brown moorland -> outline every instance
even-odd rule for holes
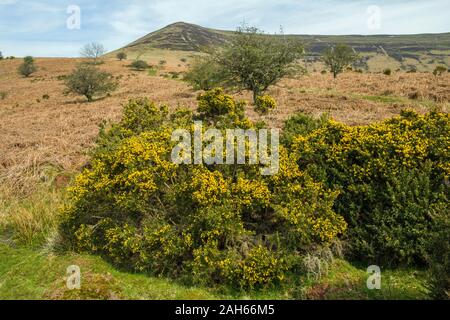
[[[119,82],[119,89],[106,97],[87,103],[84,97],[64,94],[64,76],[68,75],[82,59],[58,58],[36,58],[38,71],[27,79],[16,73],[21,59],[0,61],[0,93],[4,93],[0,99],[0,184],[8,184],[15,193],[30,193],[36,181],[52,178],[64,182],[64,174],[77,170],[85,164],[88,158],[86,153],[93,144],[98,133],[98,125],[103,121],[117,121],[120,117],[122,105],[132,98],[146,96],[158,104],[167,104],[172,108],[179,106],[195,109],[197,92],[192,90],[184,81],[166,76],[171,72],[186,71],[189,61],[179,61],[180,54],[155,58],[148,63],[155,65],[163,58],[168,62],[163,66],[159,66],[156,75],[145,71],[135,71],[129,68],[130,61],[120,61],[108,58],[99,68],[113,74]],[[262,118],[273,127],[281,127],[284,120],[294,113],[300,111],[316,116],[326,112],[338,121],[351,125],[360,125],[379,121],[398,114],[402,109],[409,108],[422,113],[436,107],[448,113],[450,96],[450,72],[437,77],[430,73],[416,73],[394,72],[390,77],[379,73],[360,73],[348,71],[334,81],[331,75],[314,72],[297,79],[285,79],[268,91],[276,100],[279,107],[272,113]],[[251,101],[250,94],[243,92],[234,95],[239,99]],[[253,119],[261,119],[248,105],[246,114]]]

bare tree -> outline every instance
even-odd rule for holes
[[[96,63],[97,65],[97,61],[99,57],[100,57],[106,52],[104,46],[99,43],[93,42],[88,44],[87,44],[82,48],[81,52],[80,52],[82,56],[88,58],[93,59],[95,65]]]

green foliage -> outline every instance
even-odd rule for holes
[[[352,48],[344,44],[339,44],[334,47],[327,49],[324,53],[322,58],[324,62],[330,69],[333,74],[334,78],[337,78],[337,75],[341,73],[349,66],[357,60],[357,54],[354,53]]]
[[[127,55],[126,53],[122,51],[122,52],[117,53],[116,57],[121,61],[125,59],[127,59]]]
[[[8,95],[9,94],[5,91],[0,91],[0,99],[2,100],[6,99],[6,98]]]
[[[150,68],[150,67],[147,62],[146,62],[142,60],[134,60],[130,65],[130,67],[136,70],[141,71]]]
[[[387,76],[390,76],[392,73],[391,69],[388,68],[383,70],[383,74]]]
[[[267,35],[256,28],[243,26],[239,28],[226,47],[222,50],[213,55],[214,59],[220,67],[224,76],[229,84],[248,90],[253,91],[253,100],[256,104],[257,97],[265,92],[270,86],[275,84],[282,78],[298,71],[298,67],[295,63],[302,55],[304,51],[303,46],[296,40],[290,38],[279,36],[276,37]]]
[[[281,136],[281,143],[285,145],[286,147],[290,147],[295,137],[300,136],[305,136],[315,130],[320,128],[324,126],[328,123],[329,119],[329,114],[323,114],[318,118],[314,118],[308,115],[301,113],[296,113],[289,118],[285,121],[283,130]]]
[[[83,95],[91,102],[96,95],[103,95],[111,92],[117,89],[118,85],[118,82],[114,80],[111,74],[99,70],[93,66],[89,65],[80,65],[64,80],[67,88],[66,93],[73,93]]]
[[[61,235],[70,246],[78,250],[102,254],[118,264],[137,270],[143,270],[159,275],[188,278],[199,283],[223,283],[238,287],[264,286],[281,281],[301,262],[301,252],[311,245],[328,245],[347,229],[345,221],[331,209],[338,192],[331,192],[299,170],[286,149],[280,148],[280,169],[278,175],[262,176],[257,165],[226,166],[222,165],[177,165],[172,162],[171,153],[175,144],[171,139],[172,130],[182,128],[191,132],[194,116],[183,109],[169,115],[166,107],[158,107],[146,99],[132,100],[125,108],[121,122],[101,131],[97,149],[93,151],[92,167],[80,174],[71,190],[71,200],[62,213]],[[198,96],[198,117],[207,119],[210,125],[223,131],[228,128],[248,128],[254,125],[243,116],[242,105],[219,89]]]
[[[19,66],[18,70],[19,74],[20,74],[26,77],[30,77],[29,76],[37,71],[37,67],[35,66],[33,57],[29,56],[28,56],[24,58],[23,63]]]
[[[2,53],[0,50],[0,60],[3,60],[4,58]]]
[[[442,205],[441,207],[437,207],[432,216],[434,224],[432,233],[427,246],[427,261],[429,265],[429,272],[431,280],[429,287],[431,296],[436,299],[450,299],[450,211],[447,203]]]
[[[350,127],[331,121],[323,127],[306,136],[300,136],[294,140],[293,147],[297,156],[297,162],[301,168],[330,188],[339,190],[340,194],[335,203],[334,209],[345,218],[350,227],[347,234],[354,257],[365,261],[390,264],[410,264],[424,261],[426,242],[430,235],[431,223],[429,213],[437,206],[448,201],[448,188],[444,183],[450,172],[449,168],[450,120],[448,114],[434,112],[421,116],[413,112],[405,111],[400,116],[378,124],[360,127]]]
[[[269,95],[263,95],[257,97],[255,107],[255,111],[260,114],[268,114],[268,113],[276,108],[276,103],[274,99]]]
[[[447,71],[447,68],[444,66],[438,66],[434,69],[433,74],[436,76],[440,76]]]
[[[201,57],[194,60],[191,67],[183,79],[188,82],[196,90],[203,90],[207,91],[219,86],[224,82],[224,78],[223,73],[218,64],[210,57]]]

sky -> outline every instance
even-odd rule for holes
[[[191,0],[11,0],[0,0],[0,50],[4,56],[20,56],[31,55],[41,57],[77,57],[83,45],[90,42],[100,42],[110,51],[120,48],[142,36],[175,22],[182,21],[216,29],[234,30],[244,22],[270,33],[279,31],[281,25],[285,34],[403,34],[450,32],[450,0],[364,0],[360,1],[340,0]]]

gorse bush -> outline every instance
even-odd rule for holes
[[[290,274],[302,272],[322,273],[327,264],[312,258],[308,272],[305,261],[311,251],[327,252],[339,237],[345,237],[351,247],[352,256],[378,265],[420,263],[430,256],[429,239],[442,238],[430,213],[438,211],[448,203],[449,150],[450,120],[447,114],[436,112],[421,115],[408,111],[402,112],[401,116],[368,126],[350,127],[326,118],[312,119],[303,115],[292,117],[285,125],[285,141],[279,150],[279,172],[271,176],[262,176],[259,165],[205,165],[175,164],[171,158],[173,150],[172,131],[183,128],[192,133],[194,120],[203,120],[205,130],[214,127],[222,132],[234,128],[259,128],[244,116],[245,103],[236,101],[219,88],[199,95],[197,113],[181,108],[170,114],[168,106],[158,106],[147,99],[133,99],[124,107],[122,120],[116,124],[102,126],[90,165],[77,178],[70,190],[70,200],[62,212],[61,236],[71,248],[103,255],[118,265],[153,274],[181,278],[206,285],[223,284],[244,288],[263,286],[283,281]],[[439,278],[447,262],[440,260],[443,267],[435,273]]]
[[[281,136],[281,143],[288,147],[290,147],[295,137],[300,136],[305,136],[310,133],[324,126],[328,123],[329,119],[329,114],[323,114],[317,119],[310,116],[306,114],[301,113],[297,113],[292,116],[285,121],[283,130]]]
[[[274,99],[271,96],[267,95],[261,95],[263,96],[259,96],[256,98],[255,107],[255,111],[260,114],[268,114],[268,113],[276,108],[276,103]]]
[[[437,206],[448,201],[448,187],[444,182],[449,174],[450,119],[448,114],[434,112],[421,116],[413,112],[402,112],[401,116],[386,121],[382,123],[359,127],[349,127],[332,121],[308,135],[295,138],[293,144],[293,152],[300,168],[329,188],[340,192],[334,206],[335,211],[345,217],[349,227],[347,234],[354,257],[365,261],[392,264],[404,264],[424,262],[426,243],[430,235],[431,221],[429,213]]]
[[[187,277],[198,283],[210,284],[221,283],[247,288],[282,281],[288,273],[302,266],[302,252],[312,246],[326,246],[346,230],[346,222],[331,209],[338,192],[329,190],[300,170],[286,148],[280,148],[280,168],[278,174],[271,176],[262,176],[258,165],[176,165],[171,160],[171,153],[175,143],[170,140],[174,129],[184,128],[192,131],[193,120],[197,118],[207,119],[208,124],[222,130],[235,127],[248,128],[255,125],[243,116],[242,105],[219,89],[200,95],[198,114],[180,109],[169,115],[167,106],[159,107],[145,99],[132,100],[125,107],[121,122],[102,129],[98,139],[98,146],[92,153],[91,167],[80,174],[71,190],[71,200],[62,213],[61,235],[72,248],[102,254],[118,264],[159,275],[168,275],[174,277]]]
[[[430,267],[429,270],[431,280],[429,287],[431,296],[436,299],[445,299],[450,300],[450,211],[448,204],[444,204],[440,207],[437,207],[432,216],[433,222],[433,232],[428,242],[427,249],[427,261]]]

